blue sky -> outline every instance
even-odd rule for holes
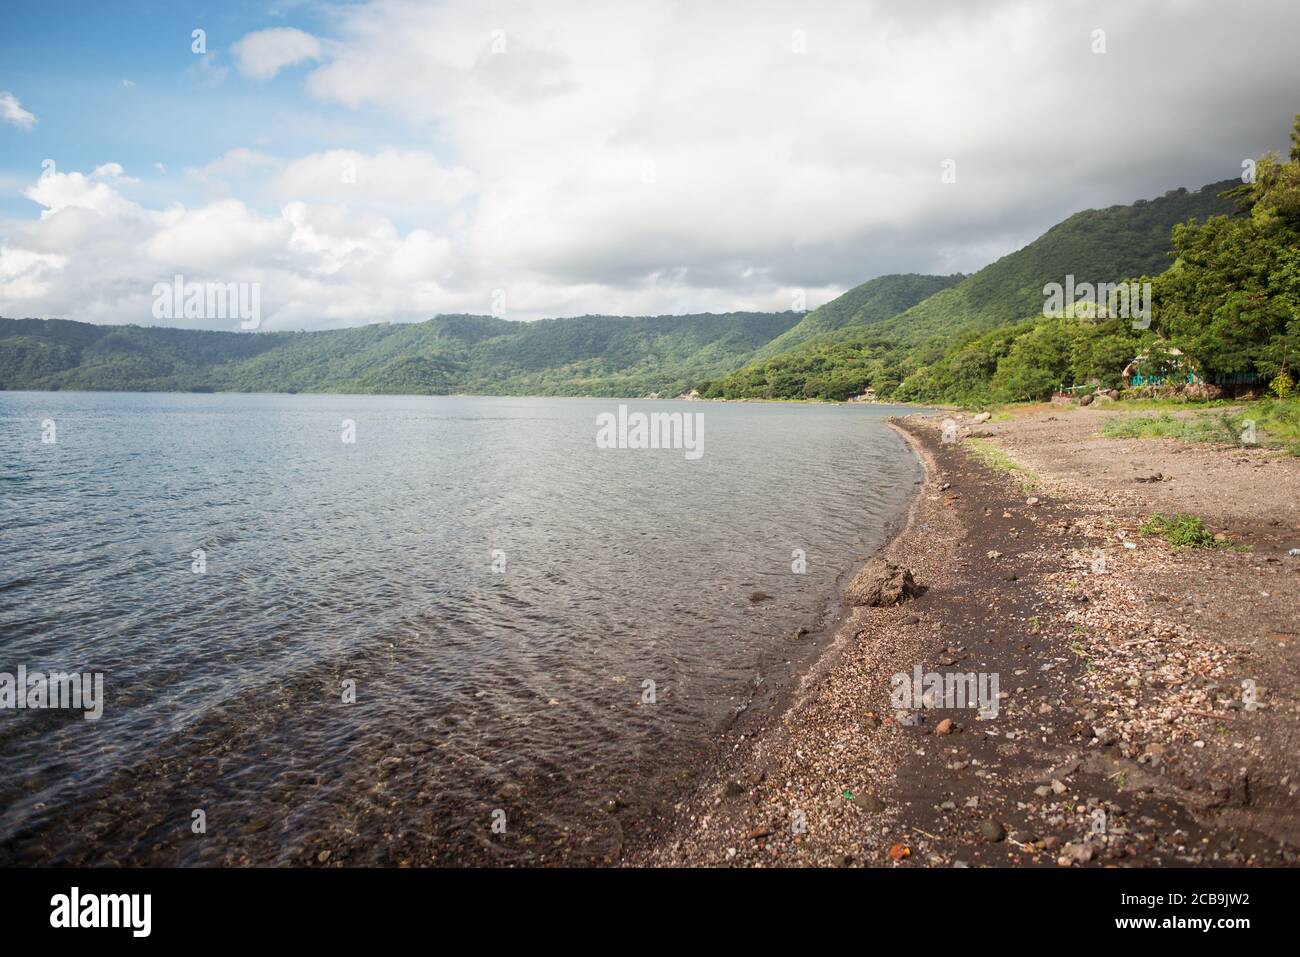
[[[312,33],[328,23],[329,9],[305,2],[273,4],[240,0],[224,3],[131,2],[107,3],[81,0],[77,2],[23,5],[5,13],[5,28],[0,35],[0,88],[19,94],[23,107],[40,118],[35,136],[0,124],[0,174],[9,188],[0,193],[0,214],[29,217],[36,208],[11,185],[30,182],[49,158],[61,169],[86,169],[116,161],[141,182],[132,195],[160,200],[202,201],[202,188],[182,177],[185,169],[202,166],[234,146],[252,147],[273,154],[293,155],[339,146],[401,143],[407,133],[395,124],[337,105],[305,99],[301,94],[302,66],[288,68],[269,81],[250,80],[232,68],[229,46],[251,31],[274,27],[295,27]],[[205,29],[210,68],[206,71],[191,48],[193,29]]]
[[[494,310],[510,319],[589,314],[652,314],[813,308],[858,283],[888,272],[968,273],[1023,245],[1069,214],[1237,176],[1243,160],[1282,146],[1300,102],[1300,7],[1291,0],[1248,0],[1228,16],[1215,1],[1065,3],[837,0],[811,6],[786,0],[632,0],[603,6],[586,0],[161,2],[50,2],[0,11],[0,314],[153,324],[150,289],[178,274],[196,281],[260,283],[265,328],[316,328]],[[192,30],[206,30],[206,55],[192,52]]]

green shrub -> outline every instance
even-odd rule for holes
[[[1165,539],[1172,546],[1182,548],[1218,548],[1222,543],[1216,541],[1214,535],[1204,524],[1200,518],[1180,513],[1168,518],[1157,513],[1139,528],[1143,535],[1156,535]]]

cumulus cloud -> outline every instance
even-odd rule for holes
[[[39,220],[12,226],[0,253],[0,314],[66,317],[98,322],[152,324],[152,286],[181,273],[188,282],[259,282],[264,329],[320,328],[387,320],[419,320],[441,312],[489,313],[496,290],[505,289],[508,317],[527,318],[554,311],[569,314],[590,313],[592,302],[614,314],[697,311],[701,291],[722,309],[736,307],[732,277],[712,288],[682,286],[680,277],[664,274],[632,287],[590,282],[559,285],[544,275],[507,274],[467,253],[462,222],[453,217],[448,229],[398,228],[390,218],[365,207],[294,200],[266,214],[235,198],[223,198],[201,206],[152,209],[131,201],[109,180],[75,171],[41,176],[24,194],[43,208]],[[763,280],[755,286],[754,308],[788,309],[792,294]],[[193,327],[235,328],[235,321],[194,321]]]
[[[110,162],[96,167],[91,173],[91,177],[121,184],[136,183],[138,179],[128,176],[120,163]]]
[[[11,92],[0,92],[0,119],[25,130],[31,130],[36,124],[37,120],[34,114],[24,109],[18,99]]]
[[[35,252],[23,249],[12,249],[0,244],[0,300],[7,298],[17,301],[39,300],[51,293],[51,285],[59,273],[67,264],[67,258],[55,254]]]
[[[769,0],[678,5],[642,0],[610,7],[571,0],[498,6],[374,1],[335,7],[322,39],[290,29],[249,33],[231,51],[241,72],[267,79],[288,65],[312,62],[299,91],[315,110],[356,112],[359,128],[385,131],[382,147],[339,136],[339,148],[313,148],[309,155],[267,155],[255,136],[190,173],[210,191],[207,206],[144,209],[125,199],[126,185],[104,174],[37,182],[25,194],[41,205],[40,220],[7,232],[5,255],[31,254],[9,268],[28,277],[22,302],[29,313],[143,322],[130,292],[170,268],[201,269],[206,257],[227,281],[262,275],[265,325],[318,326],[490,309],[494,289],[505,290],[510,316],[788,309],[801,289],[810,307],[883,272],[969,272],[1022,245],[1070,213],[1236,176],[1244,159],[1283,144],[1299,102],[1300,64],[1290,39],[1300,31],[1300,6],[1260,1],[1252,17],[1222,17],[1212,0],[1146,5],[1112,1],[1047,8],[1022,2],[835,3],[801,6]],[[17,285],[0,294],[0,311],[13,315]],[[946,161],[957,171],[954,183],[940,178]],[[1097,29],[1105,30],[1105,53],[1095,53]]]
[[[245,75],[258,80],[268,80],[275,76],[282,68],[310,60],[319,60],[322,55],[322,44],[316,37],[295,28],[272,28],[245,35],[231,47],[237,68]]]
[[[331,60],[309,74],[306,89],[320,100],[390,112],[417,128],[436,128],[480,179],[479,204],[465,237],[476,258],[510,275],[544,276],[563,286],[587,283],[652,289],[670,275],[684,286],[731,287],[738,303],[752,304],[765,276],[770,289],[847,285],[885,271],[976,269],[1080,208],[1120,202],[1234,175],[1242,158],[1276,142],[1288,126],[1300,69],[1286,30],[1261,35],[1248,18],[1215,18],[1209,0],[1191,0],[1172,9],[1117,3],[1048,10],[1032,4],[835,4],[803,9],[777,3],[672,6],[646,2],[594,9],[587,3],[522,4],[500,11],[379,1],[344,13]],[[1207,47],[1235,73],[1188,67],[1188,52]],[[1300,10],[1277,2],[1268,15],[1300,27]],[[1117,104],[1143,102],[1141,126],[1129,126]],[[957,182],[941,183],[941,163],[954,160]],[[1092,52],[1097,28],[1107,30],[1106,54]]]
[[[111,183],[113,168],[120,172],[122,168],[117,164],[108,164],[97,168],[88,176],[79,172],[62,173],[52,172],[43,175],[23,192],[26,197],[44,208],[41,213],[42,220],[69,208],[85,209],[107,217],[120,217],[134,210],[134,204],[123,198]]]
[[[274,183],[275,192],[286,198],[314,198],[353,202],[360,201],[419,204],[454,202],[468,195],[475,185],[474,173],[464,167],[444,168],[432,154],[409,151],[387,150],[368,155],[352,150],[333,150],[307,156],[292,162],[279,174]]]
[[[469,274],[450,239],[425,229],[400,230],[382,214],[335,204],[289,203],[274,213],[262,213],[237,199],[226,198],[193,208],[177,205],[155,210],[134,203],[117,188],[132,181],[112,162],[87,175],[79,171],[47,173],[23,192],[43,209],[37,221],[12,225],[0,253],[0,315],[60,316],[102,322],[152,324],[152,285],[181,273],[189,282],[259,282],[265,328],[304,328],[361,323],[383,319],[421,319],[442,311],[487,312],[491,295],[477,281],[460,281]],[[234,328],[234,321],[194,322],[195,327]]]

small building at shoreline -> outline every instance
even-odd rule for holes
[[[1153,349],[1145,349],[1122,370],[1124,381],[1129,388],[1182,384],[1197,384],[1203,381],[1183,352],[1175,347],[1157,346]]]

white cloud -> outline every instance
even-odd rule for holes
[[[0,119],[22,129],[29,130],[33,128],[37,122],[35,115],[23,108],[18,100],[11,92],[0,92]]]
[[[783,3],[679,5],[643,1],[595,8],[586,2],[520,3],[506,9],[378,1],[344,10],[328,61],[308,75],[306,88],[315,98],[361,110],[376,108],[438,135],[477,177],[478,199],[463,238],[472,262],[515,282],[549,280],[556,314],[577,287],[641,288],[649,309],[670,276],[697,307],[726,306],[711,290],[732,289],[731,304],[747,304],[791,286],[842,287],[886,271],[976,269],[1080,208],[1121,202],[1234,175],[1242,158],[1283,138],[1300,75],[1288,29],[1261,35],[1246,18],[1216,19],[1210,0],[1188,0],[1178,13],[1115,2],[1051,11],[1013,0],[994,4],[930,3],[917,10],[879,3],[836,3],[796,10]],[[1201,48],[1213,19],[1216,56],[1236,64],[1230,83],[1219,70],[1185,68],[1187,50]],[[1115,103],[1144,102],[1141,129],[1119,122]],[[1300,29],[1300,7],[1277,3],[1270,14]],[[1108,54],[1091,53],[1092,29],[1108,29]],[[956,159],[958,182],[941,184],[940,163]],[[593,299],[581,311],[609,308]]]
[[[462,199],[475,187],[475,175],[464,167],[446,169],[432,154],[389,150],[367,155],[353,150],[333,150],[307,156],[292,162],[276,178],[272,188],[284,199],[311,198],[349,202],[405,203],[413,205],[450,203]]]
[[[227,199],[195,209],[173,211],[163,217],[159,228],[144,245],[149,261],[162,265],[167,269],[215,271],[219,273],[246,265],[254,265],[281,252],[293,233],[292,225],[281,218],[261,217],[237,200]]]
[[[282,68],[310,60],[319,60],[322,55],[322,43],[315,37],[295,28],[272,28],[245,35],[231,47],[237,68],[245,75],[258,80],[266,80],[275,76]]]
[[[188,178],[204,185],[212,196],[228,196],[241,187],[246,196],[252,191],[276,205],[298,200],[403,209],[407,212],[455,204],[472,193],[477,183],[473,172],[463,167],[444,167],[432,153],[404,150],[383,150],[372,153],[342,149],[310,154],[289,161],[247,147],[234,147],[206,165],[186,170]]]
[[[135,209],[134,205],[119,194],[110,182],[104,181],[102,173],[103,167],[98,167],[89,177],[79,172],[63,173],[53,172],[42,176],[32,185],[23,191],[23,195],[46,208],[40,213],[43,220],[68,208],[86,209],[106,217],[119,217],[127,215]]]
[[[138,183],[138,179],[126,175],[123,167],[119,163],[111,162],[96,167],[92,172],[91,178],[100,179],[120,184]]]
[[[427,283],[450,278],[449,274],[454,267],[456,259],[452,243],[446,238],[422,229],[416,229],[409,234],[386,256],[383,267],[385,280],[392,283]]]
[[[22,249],[12,249],[0,244],[0,302],[6,299],[34,301],[49,294],[57,274],[67,263],[67,258],[53,254],[40,253]]]
[[[468,257],[462,240],[464,221],[454,218],[446,231],[420,227],[403,231],[381,213],[339,204],[290,202],[275,213],[261,213],[230,197],[192,208],[179,205],[153,210],[124,198],[110,182],[74,171],[43,176],[24,193],[44,208],[39,220],[12,226],[0,256],[0,314],[74,318],[94,322],[153,324],[151,287],[179,272],[191,281],[260,282],[264,329],[325,327],[388,320],[419,320],[441,312],[489,313],[495,288],[507,289],[508,315],[524,319],[553,309],[569,314],[587,312],[594,301],[612,313],[677,312],[699,309],[699,286],[688,290],[669,275],[635,288],[597,283],[557,284],[543,276],[507,276]],[[745,304],[755,308],[786,309],[790,304],[790,290],[768,290]],[[734,290],[721,286],[707,291],[719,310],[737,307]],[[232,322],[197,324],[233,328]]]
[[[117,164],[106,164],[89,177],[81,172],[51,173],[31,184],[23,194],[43,207],[39,220],[9,226],[7,241],[0,249],[0,315],[63,317],[102,322],[152,324],[152,285],[179,273],[194,281],[260,282],[265,329],[359,324],[380,319],[422,319],[439,312],[487,312],[491,294],[477,282],[458,279],[468,273],[452,241],[428,229],[414,229],[404,234],[382,214],[335,204],[288,203],[276,213],[262,213],[231,197],[192,208],[178,205],[152,210],[128,200],[115,188]]]
[[[209,193],[207,205],[146,210],[123,197],[113,176],[72,174],[25,190],[42,208],[39,221],[5,231],[8,250],[63,258],[39,265],[46,294],[23,300],[25,313],[142,322],[135,290],[174,264],[218,270],[223,281],[262,277],[266,326],[317,326],[490,309],[493,289],[505,289],[512,318],[605,312],[630,314],[788,308],[797,288],[813,307],[848,286],[884,272],[972,270],[1023,244],[1072,212],[1236,176],[1242,159],[1283,144],[1300,88],[1300,62],[1289,39],[1300,31],[1300,6],[1260,2],[1253,17],[1221,17],[1211,0],[1145,5],[1108,1],[1047,11],[1021,0],[900,4],[833,2],[803,7],[763,0],[678,5],[640,0],[611,7],[570,0],[497,6],[376,1],[333,7],[328,38],[290,30],[249,33],[232,52],[240,71],[262,79],[293,63],[315,62],[300,88],[330,139],[298,156],[262,129],[187,177]],[[1232,70],[1188,66],[1188,51],[1207,50]],[[1106,28],[1108,53],[1092,54],[1092,30]],[[942,184],[940,163],[956,160],[957,182]],[[212,58],[194,68],[216,80],[224,69]],[[1143,103],[1138,125],[1116,104]]]

